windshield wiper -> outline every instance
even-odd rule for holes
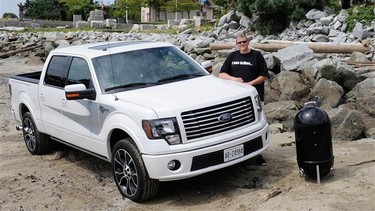
[[[151,83],[139,82],[135,82],[137,83],[132,83],[126,84],[110,87],[105,89],[106,92],[109,91],[116,89],[127,88],[141,86],[153,85],[156,83]]]
[[[194,77],[205,76],[202,74],[179,74],[181,75],[177,75],[173,76],[158,80],[158,82],[162,82],[175,80],[179,79],[188,78]]]

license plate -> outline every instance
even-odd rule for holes
[[[224,150],[224,162],[227,162],[241,157],[244,156],[244,149],[243,145],[238,145]]]

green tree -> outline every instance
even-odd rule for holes
[[[74,14],[78,14],[82,15],[83,19],[87,19],[89,15],[91,10],[95,9],[95,6],[92,0],[58,0],[61,4],[65,5],[67,9],[67,17],[65,17],[69,20],[72,20]]]
[[[225,15],[223,14],[227,13],[230,8],[235,6],[236,5],[236,1],[234,0],[213,0],[214,4],[221,7],[221,14],[219,15]],[[246,1],[242,1],[245,3],[246,3]]]
[[[133,20],[135,22],[140,22],[141,20],[141,7],[145,6],[146,5],[144,0],[121,0],[121,2],[117,5],[117,9],[115,13],[116,16],[126,18],[126,13],[128,14],[128,18],[129,20]]]
[[[166,5],[166,10],[170,12],[177,12],[181,13],[181,17],[184,18],[184,12],[187,12],[188,16],[189,19],[190,17],[190,12],[193,11],[198,10],[199,8],[199,4],[192,0],[177,0],[177,2],[174,0],[169,0]]]
[[[56,0],[26,0],[25,7],[25,17],[36,19],[61,20],[66,20],[66,10],[65,6]]]
[[[159,21],[161,20],[160,13],[165,8],[166,2],[165,0],[146,0],[145,2],[148,6],[150,9],[150,11],[152,11],[152,7],[156,12],[156,20]],[[150,15],[152,15],[151,13]]]
[[[200,7],[199,3],[197,3],[191,0],[178,0],[180,3],[180,7],[182,11],[182,15],[184,11],[185,12],[186,12],[188,16],[188,19],[190,19],[190,13],[191,11],[195,11],[200,9]]]

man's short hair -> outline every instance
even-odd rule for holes
[[[236,36],[236,42],[238,38],[246,38],[247,42],[248,40],[248,39],[246,35],[242,34]]]

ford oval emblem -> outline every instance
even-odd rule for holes
[[[230,113],[225,113],[223,114],[218,117],[218,121],[224,123],[224,122],[228,122],[228,121],[232,120],[232,114]]]

